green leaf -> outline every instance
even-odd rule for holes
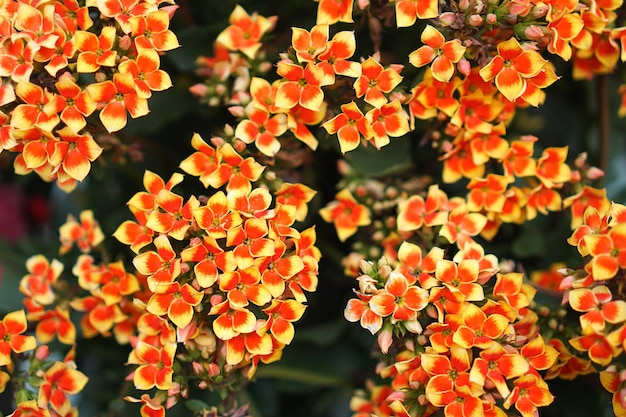
[[[211,408],[209,405],[202,401],[197,399],[190,399],[185,402],[185,406],[191,411],[195,413],[197,413],[201,412],[205,410],[210,410]]]
[[[372,146],[365,147],[361,146],[355,150],[347,154],[345,158],[351,162],[355,169],[371,177],[381,177],[407,168],[411,164],[410,151],[410,144],[407,138],[392,138],[391,143],[378,150]]]

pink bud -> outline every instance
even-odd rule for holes
[[[190,93],[197,97],[198,97],[202,98],[206,96],[208,92],[208,88],[205,84],[201,83],[199,83],[189,87],[189,89]]]
[[[545,36],[545,35],[542,29],[538,26],[534,25],[531,25],[524,29],[524,33],[528,38],[532,40],[536,40],[540,39]]]
[[[220,370],[219,366],[215,363],[211,363],[206,366],[207,370],[210,377],[214,377],[220,374]]]
[[[132,46],[132,40],[127,34],[119,39],[119,45],[120,49],[125,51],[130,50],[130,49]]]
[[[223,296],[217,294],[210,296],[210,304],[213,306],[220,304],[223,300]]]
[[[389,348],[393,342],[392,333],[390,328],[384,328],[379,334],[377,340],[380,349],[382,353],[388,353]]]
[[[217,147],[223,146],[225,144],[225,140],[223,138],[217,137],[212,137],[210,140],[211,144],[212,144]]]
[[[193,372],[197,375],[201,375],[205,370],[204,366],[200,363],[195,361],[192,362],[192,366]]]
[[[481,26],[484,20],[482,16],[477,14],[472,14],[468,19],[469,26],[470,25],[476,27]]]
[[[455,13],[453,12],[444,12],[439,16],[439,20],[443,26],[449,26],[455,23],[457,19]]]
[[[488,24],[493,24],[497,23],[497,17],[495,14],[491,13],[490,13],[486,15],[486,20]]]
[[[458,4],[458,6],[460,10],[465,11],[470,7],[470,1],[468,0],[460,0]]]
[[[243,106],[230,106],[232,107],[228,107],[228,111],[234,116],[238,118],[242,118],[245,114],[245,110]]]
[[[357,4],[360,10],[364,10],[365,9],[369,6],[370,2],[369,0],[357,0]]]
[[[463,58],[457,63],[457,68],[460,73],[466,76],[468,76],[471,72],[471,65],[470,63],[467,59]]]
[[[604,171],[599,168],[595,167],[591,167],[587,170],[586,174],[588,178],[592,180],[596,180],[604,176],[605,175]]]
[[[170,5],[168,6],[163,7],[159,10],[164,10],[168,12],[168,15],[171,20],[175,12],[179,7],[178,5]]]
[[[581,181],[581,176],[580,171],[572,171],[571,173],[570,182],[573,183],[577,183]]]
[[[533,17],[538,18],[544,17],[547,13],[550,7],[543,5],[540,6],[536,6],[533,8],[531,13]]]
[[[406,399],[406,395],[404,392],[400,391],[394,391],[384,400],[388,402],[389,402],[397,400],[402,402],[403,401]]]
[[[105,73],[98,71],[100,72],[96,72],[94,77],[97,83],[98,82],[102,82],[106,81],[107,78]]]
[[[46,345],[42,345],[37,347],[35,353],[35,357],[39,360],[45,360],[49,355],[49,347]]]
[[[247,145],[242,141],[238,140],[237,139],[233,145],[233,146],[236,151],[240,153],[244,151]]]

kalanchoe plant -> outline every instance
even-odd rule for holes
[[[568,143],[554,144],[516,126],[516,117],[545,104],[547,88],[562,81],[569,61],[573,80],[587,80],[616,72],[626,58],[626,32],[622,1],[435,0],[317,0],[317,12],[309,27],[293,27],[275,62],[267,60],[268,40],[278,21],[237,5],[215,40],[213,55],[198,57],[196,75],[202,80],[188,88],[201,105],[228,109],[229,122],[218,132],[192,134],[190,151],[167,180],[149,168],[143,172],[143,188],[126,201],[132,219],[122,221],[112,235],[132,252],[130,263],[104,249],[105,234],[90,206],[59,227],[60,258],[80,252],[75,260],[57,260],[37,253],[28,259],[19,287],[26,308],[9,312],[0,320],[0,390],[14,393],[14,416],[78,416],[70,397],[84,390],[89,376],[76,366],[76,343],[101,336],[128,347],[126,378],[134,388],[118,393],[146,416],[163,416],[180,401],[199,416],[240,416],[257,413],[238,395],[263,365],[278,361],[296,335],[294,324],[302,318],[317,287],[323,248],[333,257],[340,252],[345,273],[356,279],[356,288],[344,308],[345,320],[358,323],[376,337],[377,378],[355,393],[349,405],[354,416],[532,417],[554,402],[550,381],[598,372],[601,385],[613,396],[612,407],[617,416],[626,416],[624,353],[626,346],[626,306],[623,283],[626,266],[626,210],[593,185],[604,175],[606,161],[593,168],[584,152],[571,161]],[[147,115],[152,94],[172,87],[172,77],[160,67],[161,55],[180,46],[168,23],[177,7],[172,1],[147,0],[27,1],[10,0],[0,4],[0,149],[13,154],[15,174],[35,173],[69,193],[88,176],[93,163],[131,119]],[[567,214],[570,229],[562,241],[576,248],[582,258],[535,271],[498,245],[536,218]],[[339,180],[317,213],[309,209],[321,181],[304,184],[317,148],[336,154]],[[395,30],[419,35],[405,38],[401,58],[386,50],[385,37]],[[202,389],[219,393],[215,405],[192,401]],[[318,249],[317,217],[334,226]],[[386,151],[404,143],[403,156],[388,162]],[[620,86],[620,116],[626,113],[626,87]],[[607,126],[601,139],[606,154]],[[546,295],[558,300],[549,308]]]

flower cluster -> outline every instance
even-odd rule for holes
[[[177,6],[160,6],[174,1],[95,1],[79,2],[75,0],[34,2],[12,0],[4,3],[0,9],[2,32],[0,43],[0,149],[16,153],[14,168],[16,173],[23,175],[33,171],[46,181],[54,181],[66,191],[72,190],[78,181],[83,181],[103,149],[96,140],[104,132],[117,132],[127,124],[127,114],[136,119],[149,113],[148,101],[153,91],[165,90],[171,86],[170,76],[160,68],[160,54],[178,47],[178,39],[168,28],[170,18]]]

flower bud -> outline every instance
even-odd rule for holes
[[[453,12],[443,12],[439,17],[439,19],[440,23],[444,26],[450,26],[456,22],[457,18],[456,19],[456,14]]]
[[[471,65],[470,63],[467,59],[463,58],[457,63],[457,68],[460,73],[466,76],[468,76],[471,72]]]
[[[364,10],[369,6],[370,2],[369,0],[357,0],[357,4],[360,10]]]
[[[482,16],[477,14],[472,14],[468,19],[469,26],[470,25],[476,27],[480,26],[482,25],[484,20]]]
[[[497,23],[497,17],[496,15],[492,13],[488,13],[486,16],[486,21],[487,23],[492,25],[496,23]]]

